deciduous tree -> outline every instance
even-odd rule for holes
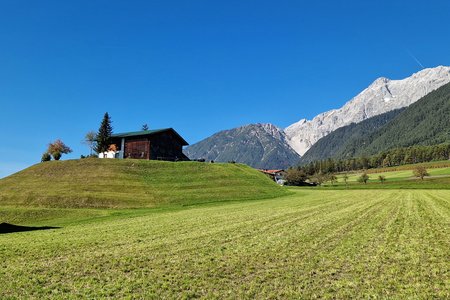
[[[62,154],[67,154],[72,152],[72,149],[66,145],[65,145],[63,141],[59,139],[58,139],[48,145],[47,153],[51,154],[51,155],[55,160],[59,160],[61,158]]]
[[[307,178],[306,173],[302,170],[300,170],[296,168],[292,168],[287,170],[285,177],[286,180],[289,185],[297,186],[303,184]]]
[[[83,141],[83,143],[87,145],[89,147],[90,151],[90,155],[92,155],[95,148],[96,148],[97,144],[97,135],[94,131],[91,131],[87,132]]]
[[[422,179],[420,180],[423,180],[425,176],[429,176],[429,174],[424,166],[419,165],[415,167],[413,171],[414,176],[415,176]]]

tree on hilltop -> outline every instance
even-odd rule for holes
[[[91,131],[87,132],[83,141],[83,144],[87,145],[89,147],[90,151],[90,155],[92,155],[95,148],[96,148],[97,144],[97,135],[94,131]]]
[[[54,160],[58,160],[61,158],[62,154],[67,154],[72,152],[72,149],[66,145],[65,145],[63,141],[59,139],[58,139],[48,145],[47,153],[48,153],[52,156]]]
[[[104,116],[97,134],[97,138],[96,140],[97,144],[94,150],[98,153],[102,153],[106,151],[108,151],[108,149],[111,143],[111,137],[113,130],[111,123],[111,119],[107,111],[104,115]]]

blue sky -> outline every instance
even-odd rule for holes
[[[450,48],[450,1],[172,1],[34,1],[6,0],[0,2],[0,125],[3,137],[0,149],[0,178],[38,162],[50,141],[60,138],[75,151],[62,159],[75,158],[90,151],[80,142],[88,130],[97,130],[104,112],[108,111],[112,118],[115,132],[138,130],[145,122],[152,128],[174,127],[189,143],[194,143],[218,131],[250,123],[269,122],[284,127],[303,118],[311,118],[320,112],[339,107],[380,76],[396,79],[404,78],[421,69],[411,53],[426,67],[450,64]]]

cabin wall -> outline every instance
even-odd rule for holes
[[[133,139],[125,140],[124,154],[124,158],[143,159],[151,159],[149,139],[145,138],[140,138],[142,139]]]
[[[169,132],[163,132],[150,137],[150,153],[151,159],[164,160],[171,160],[182,159],[184,156],[182,152],[182,144],[180,140],[174,135]]]

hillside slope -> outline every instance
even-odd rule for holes
[[[301,157],[287,144],[285,135],[283,131],[277,127],[271,124],[253,124],[219,132],[208,138],[186,148],[185,153],[190,159],[201,159],[212,160],[219,162],[235,161],[240,163],[244,163],[255,168],[266,169],[283,169],[296,164]]]
[[[410,106],[390,122],[369,136],[371,142],[363,145],[355,152],[355,156],[376,154],[382,151],[398,147],[406,147],[416,145],[434,145],[450,141],[450,84],[447,84],[442,87],[432,92]]]
[[[339,128],[316,142],[305,154],[300,160],[300,164],[306,164],[318,160],[323,160],[329,158],[342,158],[351,157],[364,145],[370,142],[370,136],[399,115],[406,108],[402,108],[385,113],[368,119],[356,124],[355,123]]]
[[[107,207],[111,208],[140,207],[155,207],[167,205],[189,205],[199,203],[233,200],[258,199],[280,196],[287,193],[263,174],[247,166],[238,164],[214,164],[194,162],[169,162],[133,160],[84,159],[82,160],[54,161],[37,164],[20,172],[0,180],[0,205],[7,206],[52,207]]]

